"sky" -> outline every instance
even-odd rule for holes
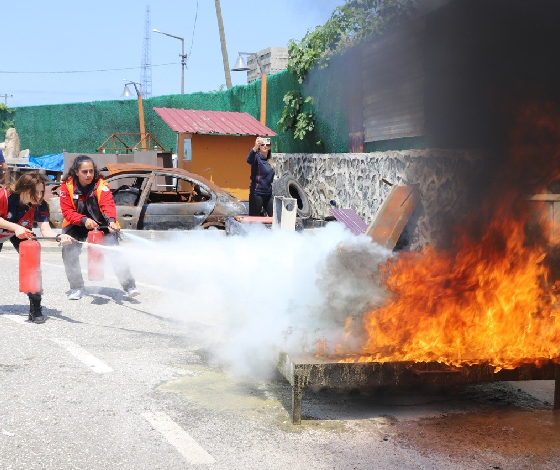
[[[184,85],[185,93],[216,91],[226,83],[214,0],[159,0],[151,2],[132,0],[98,0],[86,2],[78,0],[0,0],[2,46],[0,54],[0,101],[12,108],[23,106],[85,102],[121,99],[125,80],[141,83],[141,70],[146,32],[146,6],[150,8],[150,33],[152,74],[152,96],[179,94],[181,90],[181,41],[152,31],[156,29],[183,38],[188,59]],[[220,0],[230,69],[234,66],[239,51],[256,52],[269,47],[286,47],[290,39],[301,40],[309,30],[325,23],[336,6],[343,4],[345,0],[290,0],[264,1],[252,0]],[[233,86],[246,84],[246,72],[230,72]]]

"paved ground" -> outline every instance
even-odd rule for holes
[[[26,297],[18,291],[18,255],[11,249],[0,251],[0,390],[0,468],[4,470],[119,469],[142,470],[190,468],[227,469],[556,469],[560,464],[560,415],[551,410],[553,383],[549,381],[506,383],[432,391],[393,391],[388,393],[305,391],[302,426],[293,426],[290,421],[290,386],[279,377],[263,381],[245,381],[230,375],[213,359],[209,340],[215,327],[209,321],[179,321],[175,311],[179,306],[169,304],[169,291],[153,282],[153,276],[136,268],[135,273],[143,294],[136,300],[126,299],[112,275],[90,287],[88,296],[78,302],[66,300],[67,284],[57,246],[43,250],[42,259],[45,310],[50,318],[43,326],[26,322]],[[181,301],[180,308],[188,308],[187,302]]]

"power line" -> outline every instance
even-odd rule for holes
[[[126,68],[106,69],[87,70],[65,71],[4,71],[0,70],[0,74],[61,74],[84,73],[109,72],[112,71],[135,70],[142,68],[143,67],[130,67]],[[174,62],[175,63],[156,64],[150,66],[154,67],[176,65],[180,63]]]
[[[194,42],[194,38],[197,20],[198,10],[199,5],[198,0],[197,0],[196,9],[193,27],[193,32],[192,36],[190,49],[188,55],[190,57],[191,57],[191,53],[193,46]]]

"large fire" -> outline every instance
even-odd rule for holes
[[[514,135],[508,167],[500,169],[499,180],[508,184],[496,185],[496,190],[465,224],[456,230],[452,248],[441,250],[430,247],[414,253],[401,253],[381,267],[384,283],[392,295],[383,306],[366,314],[364,318],[365,338],[362,352],[345,355],[345,362],[377,362],[400,361],[428,362],[435,361],[453,365],[488,363],[497,368],[513,368],[523,363],[560,358],[560,309],[558,291],[552,271],[558,268],[551,259],[551,245],[541,241],[547,237],[529,237],[527,227],[536,206],[530,211],[526,194],[519,190],[518,182],[529,178],[537,168],[544,177],[540,179],[541,186],[530,189],[539,192],[558,174],[554,168],[560,155],[558,134],[560,113],[555,109],[552,118],[535,106],[517,124],[525,125],[523,133]],[[554,135],[553,145],[535,152],[527,133],[536,130],[540,133]],[[546,219],[538,223],[541,235],[549,230]],[[338,352],[344,352],[344,345],[339,345]],[[478,230],[470,230],[475,224]]]
[[[509,368],[525,362],[558,357],[560,352],[560,311],[545,261],[546,251],[541,245],[528,246],[525,242],[525,228],[522,220],[497,216],[491,223],[481,240],[474,240],[465,235],[460,238],[457,248],[447,251],[438,251],[429,247],[419,253],[405,253],[382,267],[386,285],[393,295],[386,305],[366,315],[365,326],[368,336],[362,355],[351,360],[368,361],[435,361],[456,365],[486,362],[498,367]]]

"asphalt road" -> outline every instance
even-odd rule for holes
[[[551,409],[553,382],[497,384],[442,391],[393,392],[386,394],[328,391],[305,391],[302,426],[293,426],[290,420],[291,388],[281,377],[263,382],[242,381],[225,373],[212,359],[206,339],[211,325],[196,322],[182,323],[164,306],[162,288],[144,280],[143,272],[135,272],[142,294],[135,300],[126,299],[113,275],[91,285],[87,296],[79,301],[66,300],[68,288],[59,251],[55,246],[42,253],[42,265],[46,324],[38,325],[27,322],[27,297],[18,291],[18,254],[7,247],[0,253],[0,391],[0,468],[4,470],[69,469],[251,469],[478,469],[558,468],[560,424]],[[543,448],[541,436],[553,443]]]

